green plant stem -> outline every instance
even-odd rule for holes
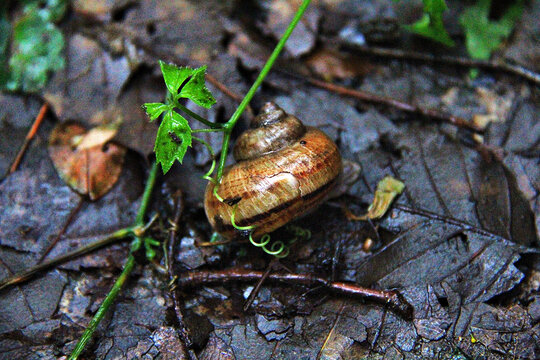
[[[218,185],[222,178],[232,130],[240,117],[269,72],[283,48],[285,44],[310,3],[312,0],[304,0],[297,11],[294,17],[261,71],[257,78],[228,122],[223,125],[225,129],[221,152],[216,176]]]
[[[153,163],[150,171],[144,191],[141,202],[135,221],[135,226],[139,226],[144,224],[144,217],[146,213],[149,203],[150,198],[157,178],[158,169],[158,165],[157,161]]]
[[[186,107],[181,104],[177,101],[174,101],[174,106],[181,110],[190,116],[204,124],[212,129],[222,129],[223,125],[221,124],[212,122],[208,120],[194,112],[193,112]]]
[[[135,264],[135,260],[134,255],[130,254],[122,272],[116,281],[105,299],[96,313],[78,342],[75,348],[68,359],[73,360],[77,359],[83,351],[86,345],[92,336],[100,322],[113,303],[122,287],[128,279],[130,274],[133,269]]]
[[[100,322],[113,303],[122,287],[125,283],[134,267],[135,263],[135,259],[133,255],[134,249],[139,249],[142,241],[138,235],[132,243],[130,254],[124,266],[122,273],[116,281],[105,299],[84,332],[70,356],[68,360],[73,360],[77,359],[83,351],[86,345],[93,335]],[[158,163],[154,162],[150,171],[136,218],[134,227],[143,225],[145,216],[156,180],[158,171]]]
[[[224,128],[214,129],[209,128],[211,129],[203,128],[205,129],[196,129],[192,130],[192,133],[197,133],[214,132],[218,132],[225,131],[225,129]]]
[[[110,244],[126,237],[133,231],[134,227],[127,227],[129,228],[120,229],[109,235],[86,246],[81,247],[75,250],[58,257],[42,263],[23,272],[10,277],[0,282],[0,290],[13,285],[26,281],[39,272],[51,268],[67,261],[73,260],[75,258],[93,251],[97,249]]]

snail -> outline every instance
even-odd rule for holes
[[[274,103],[269,102],[262,108],[261,113],[252,120],[251,127],[239,136],[233,150],[236,163],[226,168],[217,190],[218,196],[222,198],[223,203],[213,194],[215,185],[209,182],[205,194],[205,212],[210,223],[215,230],[226,238],[233,238],[240,233],[237,227],[252,228],[252,236],[256,238],[273,231],[314,209],[324,201],[332,189],[336,186],[342,167],[342,160],[336,144],[325,134],[317,128],[306,126],[294,116],[287,113]]]

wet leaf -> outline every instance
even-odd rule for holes
[[[367,214],[360,216],[356,216],[351,214],[347,216],[353,220],[358,220],[379,219],[387,212],[394,199],[403,192],[405,185],[400,181],[390,176],[387,176],[377,184],[377,188],[375,192],[374,199],[371,205],[369,206]]]
[[[220,338],[216,336],[211,336],[209,341],[207,345],[203,351],[200,357],[201,360],[236,360],[235,354],[231,348]]]
[[[103,145],[99,144],[91,148],[79,149],[80,140],[84,141],[88,133],[82,126],[72,123],[65,123],[58,126],[52,131],[49,140],[49,154],[60,177],[73,189],[82,195],[88,195],[91,200],[97,200],[108,192],[114,185],[118,179],[123,165],[126,149],[113,143]],[[87,142],[97,141],[91,139]]]
[[[479,114],[496,114],[500,121],[489,123],[483,138],[486,146],[503,148],[502,162],[491,162],[476,151],[463,130],[396,112],[383,106],[370,106],[317,89],[275,71],[279,68],[305,64],[277,64],[251,104],[255,112],[265,101],[274,100],[310,125],[319,126],[337,142],[344,157],[362,164],[360,177],[350,190],[352,196],[335,199],[296,223],[312,231],[312,238],[294,246],[284,265],[294,272],[399,289],[416,310],[411,322],[376,304],[335,296],[310,286],[264,283],[250,310],[242,311],[243,303],[255,284],[220,284],[177,292],[183,301],[182,312],[199,358],[249,359],[384,358],[486,358],[500,360],[511,358],[537,359],[538,312],[536,246],[539,210],[537,105],[534,90],[527,83],[513,82],[493,71],[472,83],[463,83],[466,70],[398,61],[372,61],[373,70],[358,81],[345,79],[347,85],[466,118]],[[120,109],[123,120],[116,139],[144,155],[151,152],[158,124],[149,122],[140,103],[162,101],[164,86],[156,61],[160,58],[186,66],[208,65],[208,72],[239,95],[244,94],[277,39],[268,21],[269,3],[206,1],[160,2],[98,1],[85,14],[80,3],[71,4],[72,14],[65,24],[69,61],[45,94],[60,121],[78,119],[90,128],[104,124],[98,114],[110,109]],[[56,359],[68,354],[116,278],[130,247],[124,242],[77,259],[28,284],[1,294],[7,319],[0,322],[0,358]],[[45,120],[18,170],[0,182],[0,241],[1,275],[27,267],[49,245],[80,198],[57,177],[45,149],[52,124]],[[110,316],[106,316],[85,356],[93,359],[182,358],[175,314],[163,278],[150,268],[138,263]],[[241,242],[205,248],[196,245],[209,239],[210,231],[200,204],[205,185],[197,166],[207,164],[208,156],[194,144],[197,153],[189,151],[182,165],[173,167],[151,204],[168,219],[170,184],[177,184],[186,194],[185,214],[174,253],[176,270],[234,267],[266,269],[267,259]],[[380,42],[405,50],[410,46],[389,32],[401,18],[412,15],[410,2],[374,1],[342,0],[313,2],[319,20],[315,29],[308,20],[305,27],[318,30],[304,37],[306,49],[314,37],[318,48],[327,48],[342,29],[352,29],[369,43]],[[56,256],[133,223],[144,179],[143,160],[129,151],[118,183],[98,202],[86,202],[49,257]],[[41,106],[39,99],[12,95],[0,97],[0,164],[9,164]],[[385,217],[371,222],[348,222],[337,203],[345,200],[354,212],[363,214],[372,201],[378,182],[388,174],[404,181],[407,186]],[[537,1],[530,3],[504,55],[534,68]],[[218,105],[204,110],[188,100],[187,107],[213,121],[226,120],[238,103],[209,83]],[[40,283],[53,290],[33,299],[19,295]],[[456,11],[446,19],[452,34],[459,32]],[[361,250],[367,237],[374,241],[370,253]],[[220,137],[203,134],[218,150]],[[157,226],[151,235],[167,237]],[[416,42],[419,51],[434,50]],[[248,125],[246,117],[234,132]]]
[[[82,136],[80,140],[76,145],[78,151],[81,151],[93,148],[94,147],[104,145],[115,137],[116,133],[117,133],[119,124],[115,123],[96,127],[91,129]]]
[[[540,3],[536,2],[526,3],[524,5],[524,10],[521,19],[516,24],[516,28],[512,37],[506,40],[504,51],[504,58],[510,61],[515,62],[531,69],[540,70],[540,47],[538,46],[537,33],[537,23],[540,12]]]
[[[372,68],[372,66],[362,59],[354,56],[346,56],[338,52],[327,49],[323,49],[314,53],[307,58],[306,62],[311,69],[321,77],[328,81],[332,81],[335,79],[343,79],[366,75]]]
[[[125,57],[114,57],[111,53],[104,49],[94,40],[80,34],[67,34],[65,55],[66,59],[66,68],[54,74],[44,92],[44,96],[58,118],[62,121],[70,121],[75,119],[89,125],[97,125],[90,120],[99,112],[109,110],[117,106],[116,101],[131,72],[128,61]],[[136,106],[140,107],[140,103]]]

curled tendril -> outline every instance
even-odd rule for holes
[[[234,205],[234,207],[231,216],[231,222],[232,226],[238,230],[242,231],[251,230],[249,234],[249,240],[251,244],[262,249],[266,253],[277,257],[282,258],[286,257],[289,253],[289,249],[283,241],[277,241],[272,243],[268,249],[267,245],[271,242],[271,236],[268,234],[264,234],[258,242],[252,237],[256,227],[252,225],[248,226],[238,226],[235,221],[235,217],[238,205],[238,203]]]
[[[215,181],[216,180],[212,179],[214,181],[212,181],[215,185],[213,189],[213,194],[218,200],[219,201],[223,203],[224,201],[224,199],[217,193],[218,187],[218,186]]]
[[[249,235],[249,239],[252,245],[263,248],[270,242],[271,238],[269,234],[266,234],[261,237],[260,242],[258,242],[252,238],[253,230]]]
[[[268,254],[276,256],[283,254],[283,252],[286,248],[286,246],[284,242],[280,240],[273,242],[269,249],[267,248],[264,249]]]
[[[241,231],[252,230],[256,229],[254,228],[256,227],[252,225],[248,226],[238,226],[235,222],[235,217],[238,206],[238,203],[234,205],[233,210],[231,216],[231,223],[234,228]]]
[[[269,249],[267,246],[271,241],[271,236],[268,234],[264,234],[259,241],[258,241],[253,238],[253,234],[256,228],[254,225],[244,226],[240,226],[237,224],[235,219],[238,203],[235,203],[231,215],[231,225],[236,229],[240,231],[249,231],[249,240],[251,244],[262,249],[265,252],[278,258],[282,258],[287,257],[290,251],[289,246],[299,238],[308,238],[312,235],[310,231],[299,227],[292,227],[295,237],[286,244],[282,241],[276,241],[271,244]],[[213,171],[215,166],[215,161],[214,159],[210,170],[203,178],[213,183],[214,184],[213,195],[221,202],[226,202],[217,192],[219,186],[216,180],[211,177]],[[213,157],[213,152],[207,143],[202,140],[197,138],[197,140],[204,144],[209,150]]]
[[[212,148],[207,142],[200,138],[193,136],[192,139],[193,139],[204,145],[209,152],[211,156],[212,160],[212,164],[208,172],[201,177],[202,178],[216,185],[216,181],[213,177],[212,179],[212,174],[214,170],[216,165],[215,154]]]

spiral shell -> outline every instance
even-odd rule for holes
[[[258,116],[252,121],[251,128],[240,135],[233,150],[234,156],[237,163],[225,169],[217,193],[226,201],[220,202],[213,194],[215,184],[209,183],[205,195],[205,210],[209,221],[215,230],[227,238],[232,238],[240,233],[231,223],[231,216],[235,210],[235,223],[239,226],[254,226],[252,237],[257,238],[280,227],[320,205],[335,185],[342,168],[341,156],[336,145],[328,136],[318,129],[304,125],[295,117],[286,113],[275,104],[270,102],[265,105]]]

